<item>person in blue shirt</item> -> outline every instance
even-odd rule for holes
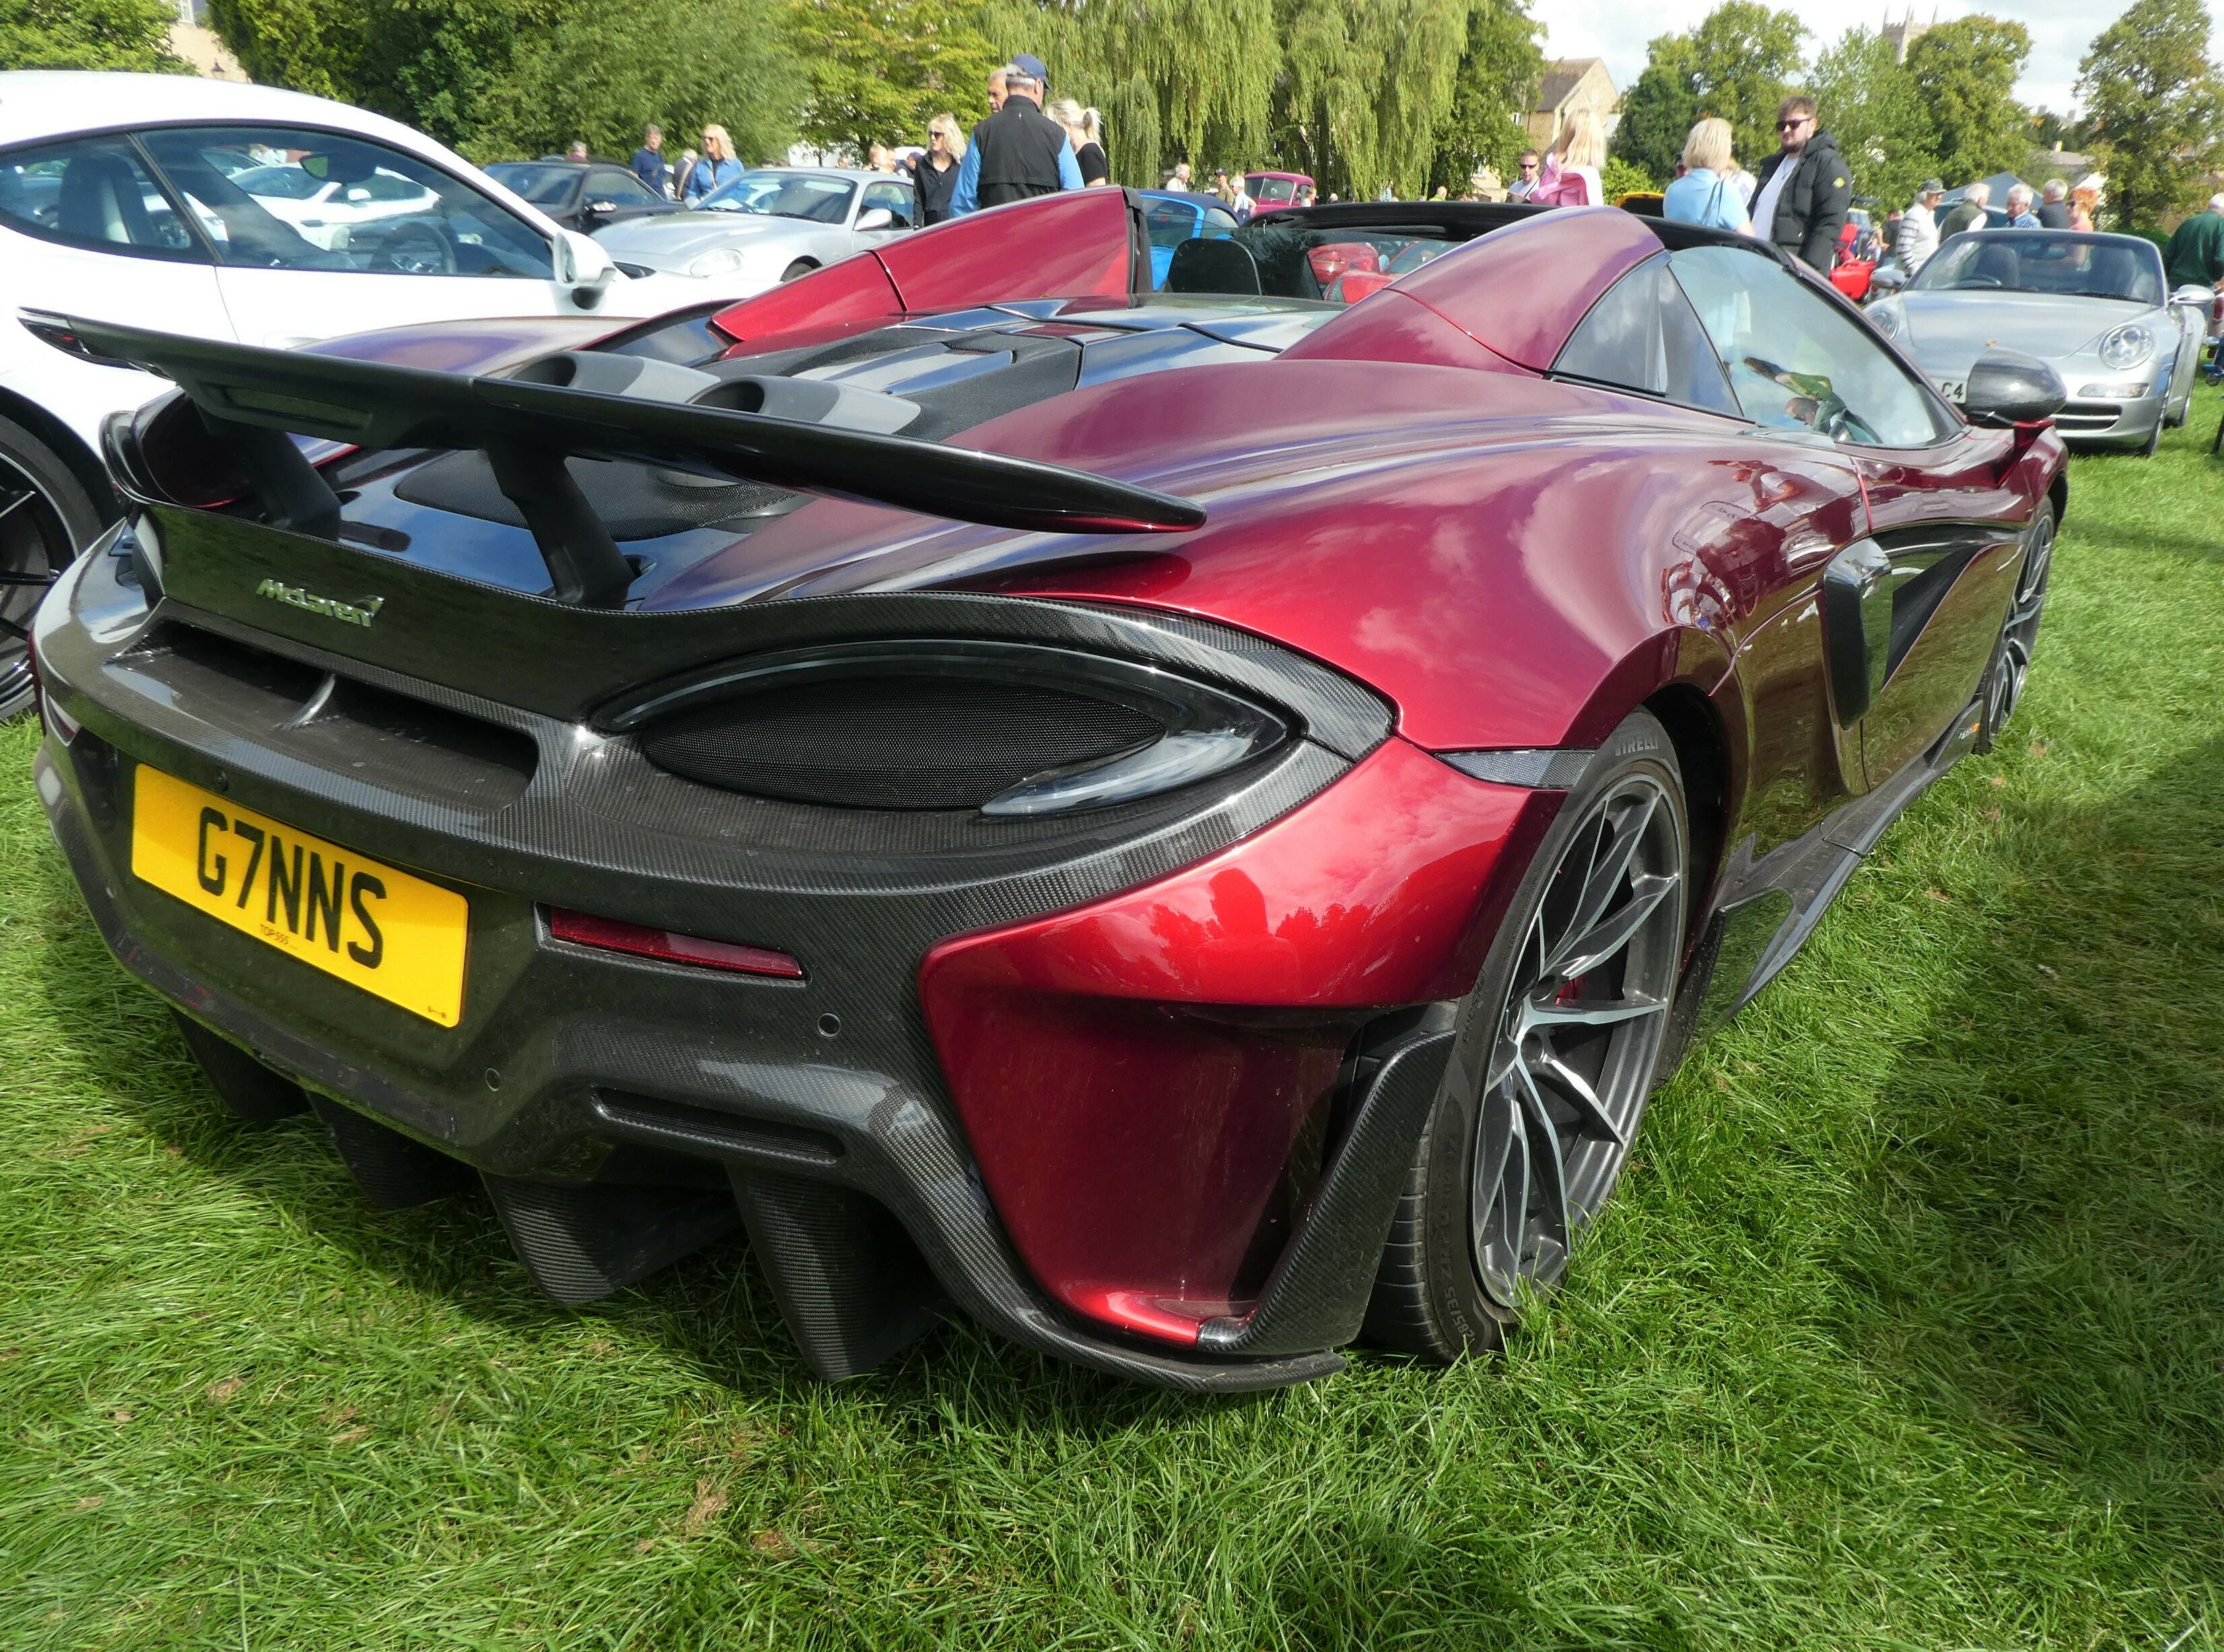
[[[1742,195],[1731,181],[1734,135],[1728,121],[1709,117],[1696,123],[1689,133],[1682,157],[1685,172],[1669,184],[1663,198],[1662,217],[1671,220],[1697,224],[1741,233],[1751,233],[1749,213]]]
[[[2019,182],[2012,187],[2007,193],[2006,208],[2008,217],[2008,228],[2035,229],[2044,227],[2042,220],[2033,210],[2034,193],[2028,185]]]
[[[1006,96],[1001,107],[975,127],[951,192],[951,216],[1085,186],[1069,134],[1039,106],[1046,88],[1046,73],[1039,59],[1022,54],[1002,69]]]
[[[683,199],[687,206],[696,206],[704,197],[742,174],[744,168],[734,156],[730,136],[721,124],[706,124],[703,130],[703,152],[689,174],[683,188]]]
[[[630,169],[644,185],[660,197],[669,198],[668,179],[669,168],[660,155],[663,135],[660,126],[652,122],[645,127],[641,145],[631,156]]]

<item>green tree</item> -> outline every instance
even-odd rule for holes
[[[167,32],[177,14],[161,0],[0,0],[0,69],[56,68],[142,71],[184,71],[187,66],[168,50]]]
[[[1931,124],[1914,79],[1879,33],[1855,27],[1818,57],[1811,80],[1821,120],[1834,136],[1850,170],[1856,193],[1876,200],[1880,212],[1908,206],[1916,188],[1937,168],[1937,161],[1930,150]]]
[[[1469,15],[1464,47],[1444,114],[1437,122],[1426,184],[1431,190],[1442,186],[1456,195],[1464,193],[1475,172],[1488,166],[1507,177],[1526,137],[1522,123],[1542,70],[1541,28],[1516,0],[1475,0]]]
[[[360,94],[365,31],[363,9],[344,0],[209,0],[208,22],[253,81],[348,101]]]
[[[2029,35],[2023,25],[1979,13],[1931,28],[1909,47],[1905,67],[1914,79],[1930,117],[1938,174],[1951,188],[2013,168],[2025,161],[2029,147],[2027,113],[2012,95],[2030,51]]]
[[[1633,164],[1659,186],[1671,177],[1691,124],[1704,116],[1722,117],[1732,124],[1738,158],[1750,168],[1775,149],[1774,114],[1798,65],[1804,29],[1795,15],[1749,0],[1726,0],[1690,31],[1652,41],[1647,66],[1625,100],[1613,153]]]
[[[925,142],[926,123],[938,111],[951,110],[969,127],[982,101],[985,76],[1006,57],[971,23],[963,0],[799,0],[793,11],[793,34],[810,68],[811,92],[800,129],[806,139],[818,147],[843,149],[862,158],[872,143]],[[732,22],[721,16],[719,27],[731,30]]]
[[[2119,228],[2160,228],[2166,215],[2190,207],[2201,194],[2202,175],[2224,161],[2224,82],[2208,56],[2210,21],[2201,0],[2139,0],[2096,38],[2081,65],[2077,90],[2086,111],[2086,124],[2101,152],[2108,180],[2108,212]]]
[[[542,153],[583,136],[597,154],[626,156],[638,142],[643,125],[653,119],[673,136],[667,151],[675,155],[706,123],[725,125],[742,160],[781,159],[795,139],[806,78],[786,35],[787,0],[724,0],[717,11],[685,0],[592,0],[567,14],[546,35],[519,47],[502,83],[483,96],[483,116],[472,146],[489,155]]]

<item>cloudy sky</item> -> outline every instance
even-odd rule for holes
[[[1603,56],[1618,85],[1627,88],[1642,70],[1651,38],[1694,27],[1712,8],[1713,0],[1538,0],[1531,10],[1547,28],[1547,54],[1557,57]],[[2129,0],[1997,0],[1995,4],[1971,4],[1966,0],[1938,0],[1936,9],[1941,22],[1980,10],[2022,22],[2032,36],[2032,52],[2018,93],[2025,104],[2063,111],[2071,107],[2078,64],[2094,36]],[[1876,28],[1886,15],[1881,5],[1872,12],[1827,0],[1771,0],[1771,3],[1797,13],[1809,27],[1808,57],[1855,24]],[[1916,16],[1928,20],[1934,0],[1916,0]],[[1903,14],[1905,0],[1893,0],[1889,14],[1896,19]]]

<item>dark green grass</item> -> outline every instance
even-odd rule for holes
[[[1661,1094],[1623,1191],[1564,1292],[1507,1356],[1441,1374],[1374,1358],[1320,1386],[1244,1402],[1181,1401],[1064,1369],[953,1328],[878,1377],[831,1389],[806,1379],[743,1255],[709,1256],[583,1315],[540,1302],[481,1205],[374,1214],[304,1123],[255,1131],[224,1121],[153,1003],[124,983],[81,914],[29,794],[28,730],[0,737],[0,1642],[11,1648],[908,1646],[2212,1648],[2224,1643],[2224,472],[2204,454],[2219,403],[2210,395],[2158,460],[2081,459],[2034,689],[2007,750],[1964,765],[1898,826],[1799,963]]]

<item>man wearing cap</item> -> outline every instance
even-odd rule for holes
[[[1903,217],[1894,246],[1894,259],[1911,278],[1937,250],[1940,237],[1935,213],[1944,193],[1943,182],[1934,177],[1922,183],[1916,199]]]
[[[1066,130],[1043,113],[1040,104],[1046,87],[1046,72],[1039,59],[1022,54],[1004,67],[1005,99],[1001,108],[976,124],[951,192],[952,216],[1084,186],[1078,164]]]

